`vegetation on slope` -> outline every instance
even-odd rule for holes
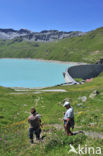
[[[21,39],[8,40],[6,41],[0,40],[0,56],[1,58],[5,57],[16,58],[40,58],[50,60],[70,61],[79,62],[95,62],[101,58],[103,58],[103,27],[100,28],[95,30],[87,33],[86,35],[77,37],[67,38],[53,42],[42,43],[36,42],[31,42],[21,41]]]
[[[100,77],[94,79],[90,82],[82,85],[64,86],[60,86],[51,88],[52,89],[64,89],[68,92],[58,93],[60,92],[44,92],[37,94],[38,90],[27,91],[25,92],[20,91],[18,92],[11,89],[7,89],[2,87],[0,89],[0,143],[0,156],[35,156],[33,155],[41,156],[45,155],[50,156],[56,155],[57,156],[67,156],[70,149],[70,143],[78,150],[78,144],[80,144],[83,148],[86,144],[89,147],[101,147],[103,154],[103,139],[96,137],[95,139],[90,136],[86,136],[83,134],[78,134],[74,136],[68,137],[65,135],[63,125],[63,113],[65,110],[63,103],[64,99],[69,99],[74,109],[75,115],[75,127],[74,131],[81,130],[88,132],[94,132],[103,136],[103,106],[103,76],[101,73]],[[27,118],[29,115],[30,109],[34,106],[37,110],[42,116],[41,118],[43,123],[42,136],[45,135],[45,137],[40,143],[36,142],[31,146],[29,142],[28,135],[28,127]],[[99,94],[92,99],[88,97],[94,90],[98,90]],[[84,95],[88,99],[84,102],[81,101],[79,97],[83,97]],[[71,156],[76,154],[70,153]],[[78,104],[83,104],[79,106]]]

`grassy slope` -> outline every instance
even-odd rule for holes
[[[99,139],[94,139],[87,137],[83,134],[79,134],[75,136],[67,137],[64,133],[64,129],[56,129],[52,126],[56,124],[63,125],[62,117],[63,119],[63,113],[66,109],[62,107],[63,102],[65,98],[69,98],[71,102],[74,109],[75,115],[75,127],[74,131],[77,130],[94,131],[98,133],[103,133],[103,95],[103,77],[102,75],[99,77],[94,79],[89,83],[85,83],[84,85],[64,86],[52,87],[58,89],[65,89],[68,91],[64,93],[48,93],[34,94],[35,91],[31,92],[23,92],[23,94],[10,94],[13,93],[17,93],[13,90],[0,87],[0,145],[0,156],[35,156],[33,155],[40,156],[46,155],[53,156],[53,155],[60,156],[67,156],[70,148],[68,144],[73,144],[77,148],[79,143],[81,146],[85,146],[85,144],[90,147],[90,146],[95,147],[101,147],[103,152],[103,140]],[[28,127],[27,118],[29,114],[30,108],[33,106],[35,106],[37,110],[42,116],[42,121],[44,125],[43,130],[43,134],[41,135],[46,135],[43,142],[39,144],[34,144],[32,147],[29,143],[28,134]],[[89,98],[90,93],[96,89],[101,93],[93,99]],[[87,96],[87,102],[81,102],[78,98],[81,96]],[[78,103],[83,103],[82,108],[77,106]],[[70,155],[73,156],[72,152]]]
[[[8,57],[27,58],[41,58],[51,60],[73,61],[80,62],[94,62],[99,59],[102,58],[103,58],[103,27],[101,28],[94,30],[96,31],[89,32],[85,35],[83,36],[64,39],[58,41],[46,43],[29,42],[23,41],[24,42],[18,41],[13,40],[11,41],[0,41],[0,57]]]
[[[83,134],[70,137],[65,136],[63,128],[61,129],[55,129],[53,124],[63,125],[62,117],[65,110],[62,106],[63,101],[65,98],[69,98],[74,108],[75,114],[75,130],[95,131],[95,132],[99,133],[103,132],[103,120],[102,122],[103,114],[103,103],[102,105],[103,97],[103,76],[101,73],[101,76],[92,80],[92,82],[82,85],[68,86],[59,86],[55,88],[64,89],[68,91],[64,93],[50,93],[34,94],[35,91],[25,92],[22,94],[10,94],[12,93],[16,93],[14,90],[7,88],[0,87],[0,156],[30,156],[35,155],[39,156],[46,155],[67,156],[69,149],[70,149],[69,144],[73,144],[77,149],[78,143],[82,146],[86,145],[94,147],[101,147],[103,152],[103,148],[102,144],[103,140],[98,139],[94,139],[87,137]],[[91,32],[84,36],[69,39],[65,39],[58,41],[50,43],[43,43],[25,42],[5,41],[0,41],[0,57],[19,57],[29,58],[27,57],[35,58],[39,58],[59,60],[70,61],[94,62],[103,56],[103,27],[95,31]],[[27,118],[29,114],[30,108],[33,106],[35,106],[37,110],[42,116],[42,121],[44,125],[43,132],[46,136],[42,143],[31,146],[28,139],[28,127]],[[77,98],[81,96],[87,96],[87,100],[82,107],[78,107],[77,104],[82,102]],[[101,93],[93,99],[89,98],[90,93],[96,89]],[[74,154],[70,154],[71,156]]]

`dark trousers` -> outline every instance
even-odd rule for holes
[[[40,138],[41,129],[40,128],[36,129],[32,128],[29,128],[29,137],[32,141],[33,139],[33,135],[35,134],[36,135],[36,139],[39,140]]]
[[[65,130],[67,134],[68,135],[72,134],[71,130],[69,129],[72,128],[73,130],[74,126],[74,118],[71,118],[69,122],[68,121],[68,125],[67,122],[67,120],[64,121],[64,123]],[[67,124],[67,126],[66,128],[65,126]]]

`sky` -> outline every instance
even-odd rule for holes
[[[49,30],[70,31],[81,31],[85,32],[90,31],[103,26],[103,0],[0,0],[0,28],[10,28],[18,30],[22,28],[30,30],[35,32],[39,32],[43,30]]]

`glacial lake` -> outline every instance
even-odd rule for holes
[[[47,87],[57,85],[63,83],[65,83],[63,75],[63,71],[64,73],[68,67],[72,65],[68,64],[58,63],[53,62],[41,61],[37,60],[25,59],[0,59],[0,86],[9,87],[21,87],[28,88],[43,87]]]

